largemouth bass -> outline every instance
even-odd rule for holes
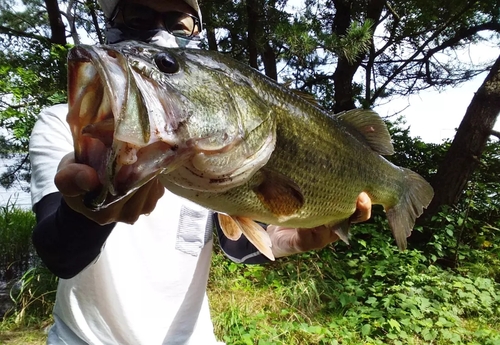
[[[105,207],[158,176],[164,186],[172,192],[218,212],[221,227],[229,238],[238,239],[242,232],[259,250],[272,259],[271,245],[266,233],[255,221],[298,228],[331,227],[346,241],[348,232],[348,219],[355,212],[357,196],[364,191],[370,196],[372,203],[383,205],[393,234],[400,249],[404,249],[415,222],[433,198],[433,189],[421,176],[407,169],[393,165],[381,155],[391,155],[394,150],[385,124],[375,112],[368,110],[354,110],[335,115],[331,115],[274,82],[253,69],[219,53],[212,51],[164,48],[137,42],[126,42],[112,46],[77,46],[69,52],[69,109],[68,119],[74,139],[76,160],[96,168],[102,185],[101,189],[87,196],[88,205],[95,209]]]

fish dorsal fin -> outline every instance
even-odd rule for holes
[[[292,80],[289,80],[284,83],[280,84],[278,84],[290,92],[294,94],[304,100],[308,102],[317,107],[320,107],[320,105],[313,94],[306,91],[304,91],[292,88]]]
[[[392,144],[390,135],[386,125],[377,113],[371,110],[357,109],[356,109],[336,114],[337,119],[339,120],[349,127],[354,131],[354,135],[366,142],[372,150],[382,155],[391,155],[395,152]]]
[[[274,261],[275,259],[271,248],[272,244],[271,240],[264,228],[250,218],[226,215],[218,213],[218,217],[219,223],[224,233],[229,239],[238,240],[242,232],[248,240],[264,255],[271,260]]]
[[[304,203],[304,197],[299,186],[290,178],[280,173],[266,169],[261,169],[259,172],[259,183],[256,184],[253,190],[264,206],[271,212],[278,217],[291,215],[301,208]]]
[[[288,90],[302,99],[313,105],[317,107],[320,107],[320,105],[318,101],[316,99],[314,95],[307,92],[295,89],[288,89]]]

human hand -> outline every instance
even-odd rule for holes
[[[70,153],[63,158],[60,163],[54,180],[57,187],[62,194],[67,204],[74,210],[101,225],[108,224],[114,222],[121,222],[132,224],[143,214],[148,214],[153,211],[159,198],[164,194],[164,188],[160,183],[156,177],[137,190],[131,193],[122,199],[98,211],[94,211],[86,207],[83,202],[83,197],[87,192],[92,191],[100,187],[100,182],[96,171],[88,165],[76,163],[74,159],[74,154]]]
[[[332,242],[336,242],[339,238],[336,231],[340,228],[340,224],[332,227],[323,226],[307,229],[290,228],[273,225],[268,225],[267,232],[271,238],[272,246],[272,251],[275,257],[281,257],[308,251],[313,250],[321,249]],[[357,198],[355,213],[348,219],[352,223],[362,222],[368,220],[371,216],[371,200],[367,194],[363,192]]]

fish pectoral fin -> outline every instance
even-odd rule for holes
[[[217,214],[218,218],[218,221],[222,231],[227,238],[233,241],[237,241],[241,236],[242,232],[239,224],[230,216],[223,214],[219,213]]]
[[[348,245],[349,245],[349,241],[350,233],[349,231],[350,227],[350,223],[349,219],[346,219],[346,220],[332,227],[335,229],[333,230],[342,241]]]
[[[293,214],[303,206],[305,200],[300,187],[290,178],[280,173],[264,169],[261,169],[260,174],[260,182],[253,189],[258,198],[266,208],[276,216],[285,216]]]
[[[244,217],[234,217],[237,222],[239,223],[241,230],[247,239],[264,255],[268,258],[273,261],[275,260],[271,247],[272,247],[272,243],[270,238],[268,234],[263,227],[251,219]]]
[[[243,233],[248,240],[264,255],[271,260],[274,261],[275,259],[271,249],[272,245],[271,239],[262,226],[249,218],[225,215],[226,214],[217,213],[219,224],[225,236],[229,239],[235,241],[239,239]]]
[[[394,150],[389,132],[386,125],[380,116],[375,111],[360,109],[356,109],[336,114],[337,119],[355,131],[353,134],[363,141],[374,151],[382,155],[390,155],[394,154]]]

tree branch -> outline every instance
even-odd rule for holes
[[[76,28],[75,19],[74,15],[72,14],[75,3],[75,0],[69,0],[68,3],[66,13],[62,12],[60,14],[65,16],[69,24],[71,36],[73,39],[75,45],[81,44],[80,43],[80,41],[78,33]]]
[[[324,81],[332,80],[333,79],[333,75],[317,74],[315,74],[314,77],[308,78],[308,80],[304,80],[303,83],[303,85],[299,88],[302,90],[303,90]]]
[[[17,164],[17,166],[12,170],[4,173],[0,176],[0,180],[10,180],[11,176],[15,178],[18,172],[21,171],[24,166],[28,161],[29,157],[29,154],[25,154],[21,162]],[[7,189],[12,186],[12,183],[8,183],[8,185],[6,186],[6,190]]]
[[[4,106],[15,110],[24,108],[25,107],[34,105],[38,102],[34,101],[15,105],[8,103],[3,100],[0,99],[0,103],[4,105]]]
[[[426,53],[426,57],[430,58],[434,54],[452,46],[456,45],[458,43],[462,40],[478,33],[481,31],[491,30],[500,33],[500,23],[496,22],[488,22],[465,29],[460,30],[456,32],[455,36],[449,39],[438,46],[431,49]]]
[[[0,34],[5,34],[11,36],[21,37],[28,38],[42,42],[47,43],[51,43],[50,39],[44,36],[34,34],[27,32],[20,31],[1,25],[0,26]]]
[[[99,26],[98,18],[96,12],[95,2],[88,0],[87,2],[86,0],[86,5],[90,12],[92,19],[93,24],[95,28],[98,38],[98,40],[100,44],[104,44],[105,40],[103,36],[101,28]]]
[[[500,132],[495,130],[491,130],[490,133],[490,135],[497,137],[499,140],[500,138]]]
[[[421,46],[417,48],[413,55],[410,57],[393,72],[391,76],[388,77],[381,87],[374,92],[370,100],[370,104],[373,104],[376,99],[381,95],[389,84],[420,54],[422,53],[427,45],[438,37],[450,24],[459,18],[469,9],[466,5],[464,8],[455,15],[451,17],[442,24],[441,27],[436,30]]]

